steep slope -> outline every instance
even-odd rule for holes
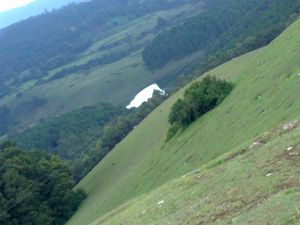
[[[299,208],[300,194],[300,144],[299,140],[300,134],[299,123],[292,122],[289,126],[283,126],[265,133],[251,142],[243,145],[203,167],[169,183],[151,192],[125,204],[100,219],[92,225],[145,224],[168,224],[172,225],[187,224],[234,224],[238,225],[249,224],[271,224],[275,225],[299,224],[300,220]]]
[[[297,21],[278,38],[265,48],[233,60],[208,73],[211,75],[230,80],[235,83],[235,88],[230,95],[220,106],[197,121],[186,130],[167,143],[164,143],[168,127],[167,118],[171,105],[183,94],[183,89],[169,99],[154,112],[106,157],[78,186],[87,190],[88,198],[68,224],[87,224],[132,198],[154,189],[176,177],[186,173],[207,163],[224,153],[248,141],[267,130],[271,129],[281,123],[299,118],[300,100],[296,93],[300,90],[299,61],[300,40],[299,36],[300,21]]]

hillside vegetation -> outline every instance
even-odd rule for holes
[[[64,224],[76,210],[85,197],[83,190],[72,191],[73,184],[70,172],[58,157],[47,155],[37,152],[25,152],[17,148],[12,142],[6,142],[0,145],[0,161],[1,165],[0,174],[0,223],[4,225],[37,224],[42,225],[60,225]]]
[[[300,1],[289,0],[287,1],[275,0],[271,1],[267,0],[262,1],[214,0],[208,3],[207,10],[203,13],[189,19],[182,24],[171,29],[164,31],[153,40],[143,51],[143,58],[147,66],[151,69],[155,69],[160,68],[170,61],[180,59],[199,50],[203,50],[208,58],[201,66],[216,66],[217,64],[267,44],[271,41],[291,23],[299,13]]]
[[[76,182],[77,182],[83,177],[104,157],[108,150],[102,148],[101,139],[105,132],[105,126],[117,120],[119,116],[123,116],[129,113],[125,109],[105,103],[103,103],[93,107],[86,107],[81,109],[49,120],[18,134],[9,137],[10,139],[14,139],[19,147],[26,150],[36,149],[45,153],[59,156],[69,167]]]
[[[3,73],[0,91],[4,97],[0,99],[0,107],[6,108],[15,121],[4,121],[5,127],[0,136],[18,131],[27,129],[41,121],[87,106],[96,105],[104,101],[109,103],[126,105],[138,92],[147,86],[158,81],[165,84],[176,82],[174,78],[195,56],[182,60],[153,73],[144,66],[141,55],[141,49],[163,29],[176,25],[188,17],[202,12],[206,8],[202,2],[184,1],[146,1],[140,4],[135,1],[120,1],[115,5],[110,0],[102,7],[98,7],[104,0],[95,0],[94,2],[71,6],[27,20],[1,31],[4,35],[0,39],[1,57],[4,64],[0,72]],[[87,22],[89,29],[81,29],[73,31],[68,30],[80,25],[79,20],[83,22],[82,17],[87,20],[92,16],[95,20]],[[83,49],[75,48],[83,43],[77,35],[78,32],[91,41]],[[121,10],[126,10],[124,17],[117,13],[118,9],[129,2],[135,3]],[[115,13],[107,17],[100,12],[110,6],[115,6],[109,9]],[[90,7],[94,10],[88,16],[80,16],[84,13],[88,14]],[[136,9],[141,7],[144,8],[135,15]],[[104,25],[101,29],[96,27]],[[106,19],[100,20],[99,16]],[[73,40],[77,45],[72,45]],[[62,45],[68,45],[67,49]],[[67,17],[66,22],[63,17]],[[68,56],[66,61],[64,56]],[[137,3],[139,7],[135,7]]]
[[[77,183],[125,137],[150,113],[167,98],[158,91],[153,94],[151,99],[144,103],[138,108],[134,108],[129,110],[122,107],[117,107],[107,103],[103,103],[93,107],[86,107],[43,122],[25,131],[9,137],[8,138],[13,140],[23,149],[28,151],[34,149],[41,151],[48,154],[59,156],[71,170],[74,179]]]
[[[249,145],[254,138],[279,125],[299,118],[300,100],[296,93],[300,88],[299,66],[300,34],[300,21],[297,21],[267,47],[235,59],[211,71],[207,74],[231,81],[234,85],[234,89],[224,101],[216,108],[199,119],[167,143],[165,141],[168,129],[168,117],[171,107],[183,94],[184,88],[170,98],[152,113],[102,161],[82,180],[78,186],[86,191],[88,196],[80,208],[68,223],[81,225],[96,222],[100,217],[131,199],[153,190],[179,176],[201,167],[227,152],[234,149],[238,151]],[[283,221],[291,225],[298,216],[295,202],[299,197],[299,191],[289,190],[287,195],[280,191],[279,184],[285,186],[286,177],[294,174],[295,186],[299,183],[296,166],[292,163],[294,159],[290,160],[279,158],[279,165],[275,163],[274,168],[265,160],[274,160],[280,152],[291,145],[298,145],[293,136],[299,134],[299,130],[263,145],[261,152],[246,152],[245,167],[241,162],[243,155],[226,164],[209,171],[209,174],[216,174],[216,171],[226,171],[225,165],[230,169],[228,176],[223,177],[219,173],[218,177],[208,180],[200,186],[194,184],[196,175],[183,180],[175,181],[150,194],[148,199],[144,201],[137,200],[129,204],[128,212],[124,206],[98,223],[113,224],[123,218],[130,224],[149,223],[156,223],[161,218],[167,223],[167,214],[171,215],[175,208],[176,198],[171,196],[172,192],[169,187],[175,188],[173,193],[179,196],[178,201],[182,201],[183,207],[183,212],[191,212],[192,216],[188,218],[182,217],[183,221],[189,221],[193,224],[198,221],[223,224],[217,218],[227,218],[237,210],[249,207],[248,214],[242,214],[235,221],[244,221],[254,215],[261,215],[265,218],[270,216],[268,209],[271,205],[278,205],[282,201],[286,202],[279,207],[290,206],[288,213],[280,216],[278,224]],[[249,186],[247,190],[229,190],[236,183],[231,178],[241,177],[242,182],[245,175],[238,174],[238,170],[247,171],[254,177],[248,179],[257,179],[258,188]],[[219,215],[209,214],[209,209],[201,209],[197,215],[197,205],[190,196],[199,196],[199,189],[204,188],[211,203],[208,207],[212,208],[217,207]],[[157,213],[152,213],[151,207],[159,201],[163,200],[162,195],[172,198],[171,208],[167,207]],[[260,204],[253,204],[263,198],[267,192],[265,198],[272,196],[269,201],[257,208]],[[263,168],[254,168],[249,164],[261,158],[258,164]],[[231,196],[237,196],[245,195],[240,201],[231,201]],[[275,173],[271,183],[266,180],[266,175]],[[140,204],[147,204],[144,220],[139,213],[143,212],[145,205]],[[178,192],[185,187],[190,188],[191,192]],[[201,179],[206,180],[204,171],[199,174]],[[225,202],[220,202],[220,195],[225,196]],[[229,194],[220,193],[213,195],[220,189]],[[208,212],[205,218],[196,217]],[[238,185],[247,186],[247,183],[239,182]],[[256,196],[247,196],[256,191]],[[269,150],[276,146],[274,152]],[[170,201],[167,197],[165,205]],[[277,140],[282,144],[277,146]],[[216,164],[223,164],[222,160]],[[179,222],[181,217],[176,217]],[[281,168],[280,173],[275,174]]]
[[[0,65],[1,69],[0,74],[0,80],[3,86],[5,82],[10,81],[16,85],[34,79],[39,79],[45,77],[50,70],[66,64],[74,60],[77,55],[85,50],[95,42],[101,38],[108,36],[108,32],[121,27],[122,25],[153,12],[174,8],[186,4],[187,1],[171,0],[173,1],[161,1],[153,0],[142,2],[135,0],[128,0],[124,1],[114,0],[94,0],[80,4],[72,4],[60,9],[49,12],[43,14],[20,22],[1,30],[0,43]],[[6,94],[1,91],[0,94],[1,97]],[[23,73],[21,77],[19,73]]]
[[[178,130],[187,128],[191,124],[211,110],[221,104],[223,100],[227,97],[232,90],[234,86],[230,83],[225,81],[219,80],[213,77],[207,76],[201,81],[195,82],[185,91],[183,99],[179,99],[172,107],[168,119],[169,123],[172,125],[168,132],[167,141],[174,136]]]

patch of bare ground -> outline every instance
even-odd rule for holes
[[[284,150],[274,158],[271,162],[274,165],[279,162],[285,160],[289,161],[293,166],[299,167],[300,165],[300,150],[297,149],[297,147],[292,146]]]

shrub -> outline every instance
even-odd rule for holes
[[[172,125],[168,132],[167,141],[174,136],[180,128],[185,128],[188,126],[200,117],[220,104],[227,96],[233,88],[233,84],[229,83],[229,82],[217,79],[215,77],[207,76],[202,81],[193,83],[184,93],[184,98],[179,100],[172,106],[170,114],[168,119],[170,124]]]

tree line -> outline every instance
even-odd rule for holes
[[[295,20],[299,14],[300,0],[286,0],[288,1],[275,0],[271,1],[267,0],[262,1],[258,0],[214,0],[212,1],[205,1],[207,5],[205,10],[198,15],[175,27],[165,31],[158,35],[143,51],[143,59],[148,68],[152,70],[159,69],[171,61],[181,59],[200,50],[204,52],[205,56],[200,61],[201,66],[204,66],[206,70],[227,60],[268,44],[281,32]],[[211,65],[208,68],[207,64]],[[209,60],[204,59],[209,58]]]

